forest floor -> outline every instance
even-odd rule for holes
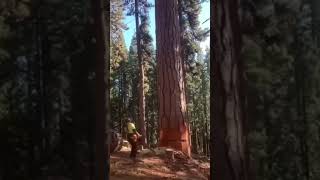
[[[180,180],[207,180],[209,176],[209,172],[210,166],[208,158],[206,158],[194,155],[192,158],[187,158],[180,153],[175,151],[173,156],[168,154],[164,149],[151,150],[147,149],[142,150],[138,155],[138,159],[142,162],[133,162],[129,157],[130,152],[130,148],[124,147],[121,150],[121,151],[111,154],[110,161],[110,180],[159,180],[167,179]]]

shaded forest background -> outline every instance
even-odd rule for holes
[[[70,0],[66,1],[54,0],[39,1],[35,0],[1,0],[0,5],[0,137],[1,141],[0,155],[1,163],[0,179],[44,179],[50,176],[61,176],[77,179],[87,173],[93,172],[94,145],[95,93],[95,62],[92,14],[90,1]],[[251,170],[257,179],[306,180],[316,180],[320,175],[320,109],[319,48],[320,6],[317,1],[293,0],[242,0],[241,5],[241,18],[243,37],[242,53],[246,66],[249,122],[248,133],[249,154],[251,161]],[[191,125],[192,135],[193,151],[209,156],[209,69],[210,49],[202,53],[199,49],[199,44],[208,32],[200,29],[197,19],[200,0],[180,0],[180,11],[186,19],[181,19],[183,57],[184,61],[187,86],[188,116]],[[124,121],[129,116],[139,120],[139,62],[137,58],[136,37],[132,38],[131,47],[125,47],[123,36],[124,25],[122,21],[124,15],[134,15],[133,1],[111,0],[110,5],[110,79],[111,127],[125,136]],[[156,68],[155,49],[148,31],[148,3],[141,3],[141,15],[140,34],[143,42],[141,46],[145,75],[144,79],[146,134],[148,144],[153,147],[157,142],[157,115]]]

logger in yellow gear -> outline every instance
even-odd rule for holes
[[[138,149],[138,143],[140,140],[142,136],[139,134],[135,127],[135,124],[133,123],[131,118],[128,118],[127,123],[127,131],[128,129],[127,137],[128,141],[131,145],[131,149],[130,158],[134,159],[135,161],[137,153]]]

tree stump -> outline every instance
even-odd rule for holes
[[[167,149],[165,150],[166,156],[170,161],[175,161],[174,155],[175,151],[172,149]]]
[[[120,134],[113,130],[111,130],[110,129],[109,134],[111,138],[110,147],[110,153],[116,152],[121,150],[123,143],[123,139],[120,135]]]

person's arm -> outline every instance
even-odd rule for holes
[[[136,129],[134,124],[132,122],[131,124],[133,133],[139,136],[141,136]]]
[[[136,129],[133,129],[133,132],[139,136],[141,136]]]

